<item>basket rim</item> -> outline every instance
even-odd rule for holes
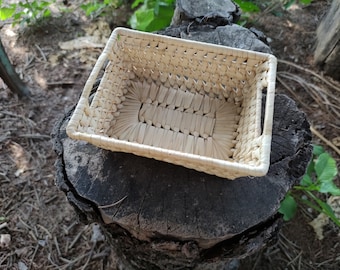
[[[245,49],[238,48],[217,44],[209,43],[193,40],[185,39],[169,36],[162,35],[157,33],[144,32],[123,27],[116,27],[113,31],[109,39],[111,41],[119,40],[119,34],[123,34],[131,36],[135,35],[144,38],[145,40],[156,41],[161,41],[172,42],[176,45],[180,44],[193,46],[196,48],[202,49],[202,47],[208,48],[212,48],[219,51],[216,52],[228,52],[226,51],[238,52],[242,55],[243,54],[255,57],[255,59],[260,58],[277,58],[272,54],[263,52],[253,51]]]
[[[155,152],[164,154],[168,157],[180,157],[184,160],[207,164],[223,168],[227,166],[229,170],[234,171],[246,171],[250,173],[254,176],[261,176],[268,171],[269,165],[270,165],[269,158],[266,158],[266,155],[261,155],[261,160],[259,165],[251,165],[239,162],[233,162],[226,160],[219,159],[211,157],[204,156],[158,147],[117,139],[111,138],[96,134],[90,134],[82,132],[77,131],[72,133],[66,133],[72,138],[86,141],[90,143],[94,141],[100,142],[101,145],[104,142],[114,142],[118,149],[119,147],[124,149],[127,145],[128,148],[134,148],[138,151],[135,152],[144,151]],[[260,135],[257,139],[261,140],[265,148],[269,146],[270,151],[270,146],[271,136],[267,135]],[[117,152],[122,152],[136,154],[132,151],[126,151],[120,150]],[[265,152],[266,148],[262,150]]]

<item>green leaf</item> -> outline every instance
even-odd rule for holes
[[[165,28],[170,25],[173,16],[174,10],[175,9],[171,6],[160,6],[159,9],[159,13],[157,16],[155,13],[154,18],[151,22],[150,22],[146,29],[146,31],[150,32],[160,30]]]
[[[290,0],[288,1],[284,4],[284,8],[287,9],[291,8],[289,7],[294,4],[296,0]]]
[[[12,17],[16,9],[16,8],[12,6],[13,7],[1,7],[0,12],[0,20],[4,20],[8,19]]]
[[[337,174],[338,173],[335,160],[327,153],[322,153],[318,158],[315,163],[315,171],[317,175],[317,181],[320,182],[328,182],[333,181],[334,178]]]
[[[302,4],[307,5],[311,4],[312,0],[300,0],[300,1]]]
[[[120,2],[119,4],[119,1],[111,0],[104,0],[104,4],[106,5],[110,5],[119,6]]]
[[[340,188],[337,187],[333,181],[331,182],[322,182],[319,189],[319,192],[324,193],[329,193],[334,196],[340,196]]]
[[[305,174],[302,179],[300,184],[303,186],[308,187],[314,184],[313,183],[313,182],[311,178],[308,174]]]
[[[154,18],[154,16],[153,9],[144,10],[138,9],[140,10],[135,11],[130,20],[130,24],[133,29],[141,30],[142,31],[146,31],[146,29],[147,27]]]
[[[32,6],[28,3],[25,3],[19,2],[19,6],[25,8],[29,8]]]
[[[291,220],[294,216],[296,212],[297,208],[297,204],[294,198],[289,194],[287,194],[283,201],[281,203],[280,207],[278,211],[279,213],[283,214],[283,218],[286,222],[287,221]]]
[[[334,215],[334,214],[333,210],[329,204],[319,199],[316,200],[317,202],[323,210],[325,214],[326,213],[329,217],[333,217]]]
[[[143,1],[139,0],[135,0],[132,5],[134,7],[142,3],[144,4],[138,8],[130,18],[129,23],[132,28],[137,30],[146,31],[150,32],[162,29],[169,25],[171,21],[174,11],[174,0],[145,0]]]
[[[306,172],[307,176],[308,174],[311,178],[315,172],[314,165],[315,167],[315,163],[314,160],[311,160],[307,168]]]
[[[154,5],[154,12],[157,17],[159,14],[159,12],[160,0],[156,0],[155,4]]]
[[[15,14],[14,15],[13,17],[15,21],[19,20],[21,17],[22,16],[25,14],[22,12],[20,12]]]
[[[327,215],[327,216],[331,218],[331,219],[340,229],[340,221],[335,215],[333,210],[329,204],[316,197],[314,197],[314,199],[318,204],[321,208],[321,211],[319,212],[322,212]]]
[[[86,3],[88,4],[83,4],[80,6],[83,11],[85,12],[86,16],[90,16],[90,15],[98,10],[103,7],[103,4],[97,3]]]
[[[307,168],[306,173],[307,174],[311,177],[312,177],[315,172],[315,163],[314,159],[318,157],[323,153],[325,152],[324,148],[321,146],[317,145],[313,145],[313,158],[310,162]]]
[[[51,3],[46,1],[42,1],[39,6],[42,8],[44,8],[50,5]]]
[[[324,149],[322,146],[318,145],[313,145],[313,155],[319,156],[326,151]]]
[[[239,6],[243,12],[256,12],[260,11],[260,9],[257,5],[253,3],[248,1],[238,0],[234,0],[234,2],[236,2]]]
[[[48,9],[46,9],[43,14],[43,17],[46,18],[51,16],[51,11]]]
[[[133,9],[137,7],[139,5],[145,2],[143,1],[145,0],[136,0],[132,3],[131,8]]]

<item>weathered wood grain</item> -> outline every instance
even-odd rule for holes
[[[314,56],[315,62],[318,65],[325,71],[325,73],[335,78],[336,79],[340,79],[340,0],[333,0],[331,7],[326,16],[324,17],[317,30],[317,41],[316,48]]]

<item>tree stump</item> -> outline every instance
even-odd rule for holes
[[[57,167],[57,184],[66,194],[70,202],[75,208],[82,221],[102,223],[112,245],[116,248],[120,258],[126,258],[128,265],[138,266],[138,269],[196,268],[201,269],[212,269],[213,265],[227,264],[232,258],[242,258],[249,255],[263,247],[276,235],[279,228],[280,217],[277,213],[281,201],[287,192],[303,175],[311,156],[311,135],[305,114],[298,109],[293,101],[284,95],[276,95],[275,106],[271,162],[268,174],[263,177],[244,177],[231,181],[178,166],[130,154],[107,151],[81,141],[76,141],[67,137],[65,129],[72,110],[57,124],[53,135],[55,148],[58,154]],[[127,262],[123,262],[126,268]]]
[[[320,24],[317,30],[317,41],[316,48],[314,56],[316,64],[322,68],[325,72],[327,74],[340,81],[340,0],[333,0],[332,4],[329,11]]]
[[[294,102],[285,95],[276,95],[271,156],[271,163],[268,174],[262,177],[243,177],[232,181],[171,164],[126,153],[113,152],[98,148],[85,142],[72,140],[66,134],[65,128],[74,109],[68,112],[55,126],[53,134],[54,147],[58,155],[56,164],[57,174],[56,184],[63,191],[84,223],[97,222],[101,224],[109,242],[118,255],[121,269],[237,269],[237,260],[246,257],[262,248],[275,238],[279,230],[282,217],[277,212],[281,202],[287,192],[304,174],[312,153],[311,134],[305,114],[299,110]],[[258,50],[265,51],[270,49],[250,31],[244,28],[246,44],[241,41],[230,40],[240,28],[231,24],[215,27],[202,23],[200,18],[198,25],[187,21],[182,25],[178,24],[165,30],[162,34],[179,35],[186,35],[185,38],[198,37],[192,34],[191,29],[196,33],[201,32],[200,38],[207,42],[232,43],[237,47],[253,48],[254,43]],[[190,2],[194,0],[182,0],[177,3]],[[197,23],[195,18],[189,19]]]

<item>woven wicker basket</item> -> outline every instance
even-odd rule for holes
[[[80,99],[67,127],[67,133],[71,138],[83,140],[102,148],[114,151],[126,152],[172,163],[229,179],[244,176],[261,176],[266,174],[269,166],[276,73],[276,59],[273,55],[237,49],[221,46],[140,32],[123,28],[116,28],[113,32],[103,52],[99,58],[86,84]],[[92,88],[105,63],[108,63],[98,89],[90,103],[89,96]],[[265,88],[267,93],[263,129],[261,131],[261,110],[262,92]]]

